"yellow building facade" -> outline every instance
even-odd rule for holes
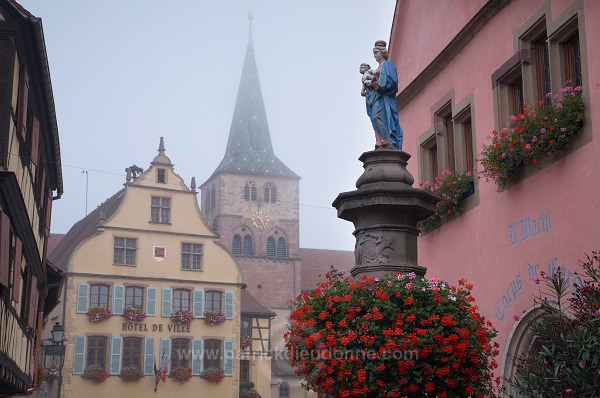
[[[169,396],[190,396],[201,391],[205,397],[238,397],[240,381],[252,381],[263,398],[270,396],[270,358],[267,354],[270,319],[274,316],[266,308],[255,306],[242,318],[242,297],[246,295],[238,262],[219,242],[219,237],[206,223],[199,210],[194,179],[189,189],[174,171],[172,162],[165,154],[162,137],[158,154],[145,172],[136,166],[129,167],[125,187],[72,227],[52,253],[53,262],[66,271],[65,299],[63,308],[67,347],[59,397],[102,397],[111,395],[141,397],[154,393],[155,389]]]

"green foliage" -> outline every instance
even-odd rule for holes
[[[241,382],[240,385],[240,389],[239,398],[262,398],[260,394],[256,391],[254,382],[247,381],[249,382]]]
[[[600,314],[600,252],[594,251],[585,262],[580,263],[585,272],[586,276],[580,285],[575,284],[573,294],[567,298],[569,292],[564,270],[559,267],[553,275],[542,274],[543,280],[549,291],[535,299],[535,303],[543,310],[544,316],[530,325],[540,343],[538,352],[533,352],[515,359],[517,369],[515,379],[511,381],[512,387],[523,396],[535,398],[548,397],[571,397],[584,398],[599,397],[600,388]]]

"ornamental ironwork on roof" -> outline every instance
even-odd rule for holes
[[[252,36],[250,35],[247,48],[244,65],[225,154],[223,160],[212,175],[222,172],[240,174],[265,175],[300,178],[292,171],[274,154],[261,89],[252,41]]]

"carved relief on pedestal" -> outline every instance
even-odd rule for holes
[[[392,245],[394,240],[390,237],[386,237],[381,233],[366,232],[362,231],[357,235],[355,247],[355,258],[357,267],[365,267],[371,265],[390,264],[390,256],[394,250]]]

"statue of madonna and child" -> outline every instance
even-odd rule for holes
[[[398,89],[398,80],[396,68],[393,62],[388,59],[387,43],[381,39],[375,42],[373,53],[375,60],[379,63],[378,67],[374,70],[366,63],[361,64],[359,71],[363,75],[362,80],[363,84],[361,95],[365,97],[366,101],[366,109],[374,130],[376,140],[375,149],[402,149],[403,136],[403,132],[399,123],[396,96]]]

